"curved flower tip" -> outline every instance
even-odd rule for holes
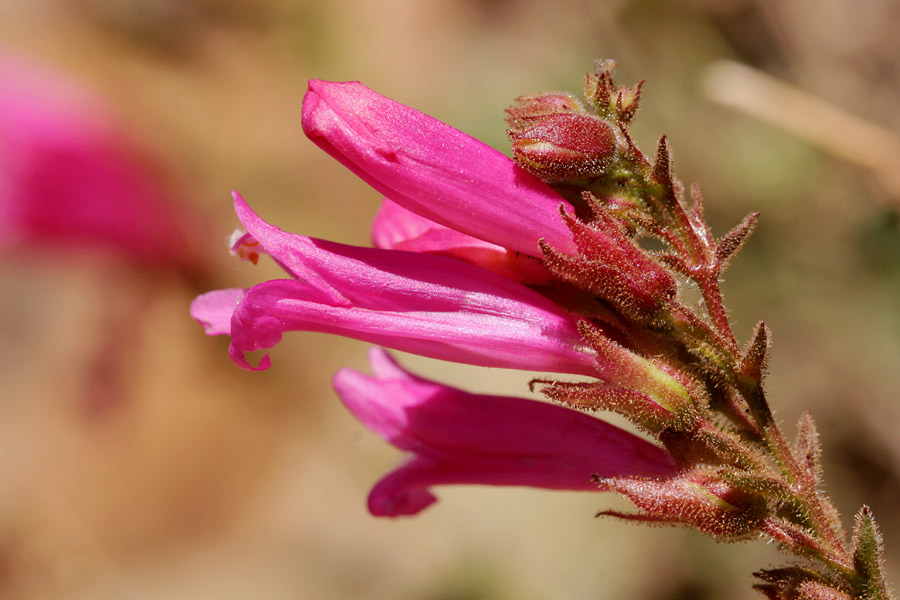
[[[131,140],[125,127],[110,116],[109,106],[64,77],[40,66],[0,56],[0,241],[0,245],[75,243],[92,248],[100,248],[139,262],[195,273],[202,268],[202,254],[195,251],[192,241],[200,227],[185,208],[177,205],[170,190],[161,185],[157,165]]]
[[[592,477],[669,477],[675,474],[673,463],[665,452],[649,442],[584,413],[556,405],[521,398],[472,394],[409,374],[380,349],[373,349],[371,356],[374,377],[342,368],[332,382],[343,403],[366,427],[396,447],[413,454],[407,462],[383,478],[370,492],[369,509],[376,516],[404,516],[418,513],[436,500],[429,490],[435,485],[470,484],[536,487],[563,490],[599,490]]]
[[[585,347],[576,326],[576,319],[535,291],[476,266],[444,256],[349,246],[285,232],[261,220],[237,194],[234,206],[248,235],[240,238],[238,245],[254,244],[253,251],[268,254],[294,278],[264,282],[248,290],[233,313],[230,329],[232,358],[246,369],[243,353],[275,346],[284,331],[311,331],[338,334],[434,358],[484,366],[591,375],[598,373],[594,352]]]
[[[379,248],[429,253],[452,257],[474,264],[507,278],[529,284],[547,284],[551,279],[550,272],[535,258],[473,237],[427,219],[385,198],[373,222],[372,229],[372,238],[374,246]]]
[[[210,292],[197,297],[190,305],[190,315],[204,327],[205,332],[209,335],[227,335],[231,333],[231,323],[232,317],[237,307],[246,294],[247,290],[242,288],[228,289]]]
[[[483,143],[429,116],[378,94],[358,82],[333,82],[311,80],[303,102],[302,115],[303,129],[311,140],[387,197],[421,216],[484,241],[536,257],[543,256],[537,242],[542,238],[551,246],[566,252],[575,250],[570,233],[559,218],[559,206],[564,205],[571,212],[571,205],[543,182],[521,169],[509,158]]]

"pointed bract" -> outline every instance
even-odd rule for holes
[[[760,213],[754,212],[749,215],[719,241],[716,247],[716,258],[720,274],[724,273],[733,258],[740,250],[749,238],[754,229]]]
[[[755,331],[754,336],[746,350],[740,364],[741,371],[745,376],[761,383],[765,375],[768,361],[769,350],[771,346],[771,336],[770,331],[764,322],[759,322]]]
[[[857,514],[855,520],[853,547],[853,561],[857,572],[862,578],[862,591],[866,600],[888,600],[889,596],[884,577],[884,553],[882,537],[871,510],[868,506],[863,506]]]
[[[692,526],[705,533],[723,541],[733,541],[747,538],[756,534],[764,516],[765,504],[759,497],[730,485],[711,470],[699,468],[669,479],[659,480],[643,478],[598,478],[598,484],[607,486],[611,490],[622,494],[644,512],[637,514],[630,514],[613,511],[604,511],[599,514],[634,520],[667,524]]]
[[[542,243],[547,266],[557,277],[569,281],[609,302],[621,313],[631,319],[642,323],[652,321],[659,313],[676,295],[677,285],[671,274],[644,251],[631,239],[618,221],[604,212],[599,212],[596,216],[594,225],[589,225],[565,214],[561,215],[570,229],[579,253],[570,256]]]
[[[805,411],[799,421],[797,429],[797,435],[794,446],[797,458],[806,468],[810,480],[818,482],[821,474],[821,466],[820,462],[821,450],[818,433],[817,429],[810,413]]]

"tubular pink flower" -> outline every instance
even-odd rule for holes
[[[186,214],[171,202],[171,193],[159,183],[159,173],[126,135],[125,129],[110,116],[109,108],[97,98],[55,74],[30,64],[0,57],[0,248],[30,243],[76,242],[89,247],[101,247],[143,262],[189,270],[200,268],[200,256],[192,250],[187,232],[196,223],[186,223]]]
[[[358,82],[341,83],[311,80],[303,102],[302,126],[311,140],[387,197],[423,217],[482,240],[536,257],[543,256],[537,241],[543,238],[547,244],[564,252],[575,252],[570,232],[559,219],[559,205],[565,205],[570,212],[572,206],[547,185],[518,167],[512,160],[485,144],[431,117],[376,93]]]
[[[192,304],[192,315],[212,334],[231,333],[231,357],[240,367],[251,368],[244,353],[275,346],[285,331],[314,331],[342,335],[429,357],[477,365],[591,375],[597,372],[594,353],[583,344],[574,319],[540,294],[520,284],[464,262],[442,256],[344,245],[284,232],[260,219],[236,193],[235,210],[248,233],[238,243],[269,254],[296,279],[267,281],[248,290],[241,299],[239,291],[227,290],[203,295]],[[258,370],[269,367],[268,355],[260,362]],[[230,316],[226,307],[238,302]]]
[[[379,248],[428,253],[454,257],[479,266],[510,279],[530,284],[544,284],[551,279],[550,273],[537,259],[473,237],[429,220],[385,198],[373,222],[372,229],[373,244]]]
[[[429,487],[450,484],[476,484],[535,487],[562,490],[602,490],[591,477],[671,477],[676,470],[665,452],[651,443],[586,414],[559,406],[515,397],[477,395],[411,375],[396,364],[381,348],[372,348],[370,359],[374,377],[344,368],[335,375],[333,385],[346,407],[368,428],[399,449],[412,453],[412,458],[379,481],[372,490],[367,504],[372,515],[393,517],[416,514],[436,501]]]

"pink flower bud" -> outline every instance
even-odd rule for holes
[[[555,113],[534,118],[535,125],[516,131],[510,130],[515,157],[524,168],[545,181],[558,181],[581,178],[602,172],[614,156],[616,149],[616,136],[611,126],[601,119],[585,115],[572,113]]]

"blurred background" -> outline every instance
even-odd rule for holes
[[[230,364],[226,339],[206,337],[186,311],[192,297],[209,289],[249,285],[279,273],[263,260],[257,268],[227,256],[226,238],[236,225],[228,191],[238,188],[264,218],[287,230],[363,245],[380,197],[306,140],[298,123],[306,79],[360,80],[378,91],[427,112],[507,152],[502,110],[515,96],[550,89],[577,91],[594,58],[617,58],[621,83],[647,79],[635,134],[647,152],[663,131],[671,137],[679,178],[702,185],[713,230],[722,235],[751,210],[763,212],[757,232],[727,274],[724,290],[738,336],[745,340],[761,318],[775,330],[769,394],[789,433],[803,410],[812,410],[822,434],[827,488],[848,521],[864,501],[872,506],[885,531],[892,582],[900,581],[900,275],[900,154],[895,134],[900,131],[900,2],[892,0],[429,0],[3,0],[0,4],[0,53],[23,73],[49,71],[101,102],[99,156],[134,156],[128,164],[102,180],[150,177],[142,205],[149,218],[86,232],[79,222],[92,223],[77,174],[50,192],[45,212],[13,215],[11,181],[24,152],[0,150],[0,271],[0,596],[5,598],[528,599],[650,598],[655,599],[752,598],[750,571],[783,560],[772,546],[757,542],[724,547],[681,529],[650,529],[592,517],[598,509],[625,504],[608,495],[493,488],[441,488],[439,504],[412,520],[377,520],[365,512],[367,490],[401,455],[356,424],[330,391],[329,375],[343,364],[365,369],[365,344],[313,334],[290,334],[274,352],[271,371],[247,374]],[[429,376],[476,391],[523,394],[529,374],[449,365],[403,355],[405,364]],[[83,103],[48,85],[61,115]],[[772,87],[762,72],[789,86]]]

